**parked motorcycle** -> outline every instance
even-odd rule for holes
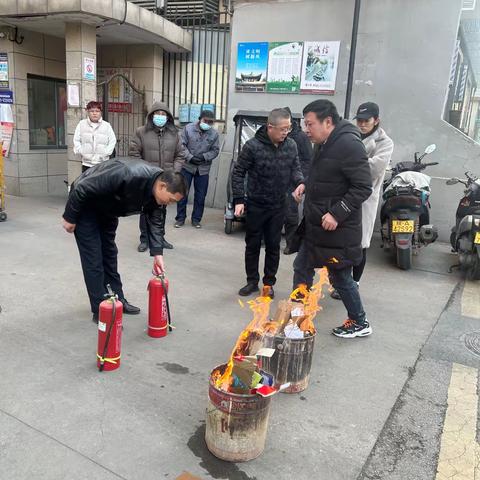
[[[466,179],[452,178],[446,181],[447,185],[454,185],[460,183],[466,186],[463,197],[460,199],[456,213],[456,221],[455,225],[452,229],[450,240],[453,250],[458,253],[459,265],[461,269],[466,271],[467,278],[471,280],[480,280],[480,179],[469,172],[465,172]]]
[[[428,167],[439,163],[437,162],[425,163],[421,162],[425,156],[432,153],[437,149],[434,144],[427,147],[421,156],[417,151],[414,155],[414,161],[399,162],[393,167],[391,177],[384,182],[383,203],[381,209],[381,222],[382,248],[392,249],[395,253],[397,266],[402,269],[407,270],[411,268],[413,252],[423,246],[434,242],[438,236],[437,228],[430,224],[430,216],[429,211],[431,207],[429,202],[430,190],[430,177],[420,172]]]

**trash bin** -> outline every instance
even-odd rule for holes
[[[210,453],[223,460],[233,462],[241,462],[251,460],[259,456],[264,450],[267,432],[271,398],[253,394],[236,394],[227,392],[216,387],[211,374],[209,385],[209,399],[207,411],[205,440]],[[226,368],[225,364],[213,369],[212,374],[219,369],[222,374]]]
[[[273,375],[276,384],[290,383],[289,387],[281,391],[284,393],[296,393],[305,390],[308,386],[312,362],[315,338],[315,334],[298,339],[292,339],[281,336],[265,335],[263,342],[264,347],[275,349],[275,353],[270,358],[262,357],[262,369],[267,372]]]

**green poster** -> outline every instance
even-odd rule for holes
[[[267,92],[274,93],[298,93],[300,89],[300,77],[302,61],[303,46],[303,42],[270,42],[269,47],[267,83]]]

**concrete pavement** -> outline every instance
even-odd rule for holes
[[[118,235],[119,261],[127,299],[143,308],[140,316],[126,316],[120,370],[99,374],[95,367],[96,329],[92,323],[74,239],[61,230],[60,220],[64,199],[54,198],[33,199],[8,197],[8,221],[0,225],[0,425],[0,478],[25,479],[174,479],[185,470],[203,479],[257,480],[322,478],[332,480],[364,478],[434,479],[452,362],[478,368],[478,358],[459,341],[460,329],[473,330],[472,320],[461,315],[463,284],[458,273],[446,273],[454,258],[445,244],[433,244],[414,259],[415,268],[408,272],[399,271],[377,245],[371,247],[361,290],[374,333],[371,337],[353,340],[339,339],[330,334],[331,328],[341,323],[345,315],[341,303],[327,297],[316,323],[318,329],[310,387],[300,395],[279,395],[273,399],[266,450],[258,459],[241,465],[221,462],[207,452],[203,439],[209,371],[227,359],[237,336],[250,319],[250,312],[238,306],[236,291],[244,284],[242,232],[224,235],[221,210],[208,210],[201,230],[167,228],[167,237],[176,247],[165,254],[169,278],[175,333],[157,341],[146,336],[147,285],[152,264],[148,255],[137,253],[137,217],[121,219]],[[404,405],[421,414],[404,396],[416,378],[435,398],[439,408],[424,418],[437,435],[425,457],[405,457],[406,470],[401,470],[401,454],[389,459],[387,439],[396,439],[394,416]],[[285,298],[290,291],[292,257],[282,256],[276,299]],[[436,361],[433,384],[417,376],[433,350]],[[465,301],[475,304],[475,285]],[[392,461],[398,470],[383,467]],[[175,216],[169,212],[170,225]]]

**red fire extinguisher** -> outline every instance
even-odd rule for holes
[[[163,273],[157,273],[153,271],[154,277],[150,280],[148,285],[149,297],[149,304],[148,327],[147,332],[150,337],[156,338],[165,337],[167,334],[167,330],[172,331],[173,327],[171,324],[170,310],[169,306],[168,295],[169,282],[168,281]]]
[[[120,365],[121,349],[122,323],[123,305],[108,284],[107,289],[108,293],[105,295],[106,299],[100,304],[99,309],[98,334],[97,361],[97,365],[100,372],[104,370],[109,371],[117,369]]]

